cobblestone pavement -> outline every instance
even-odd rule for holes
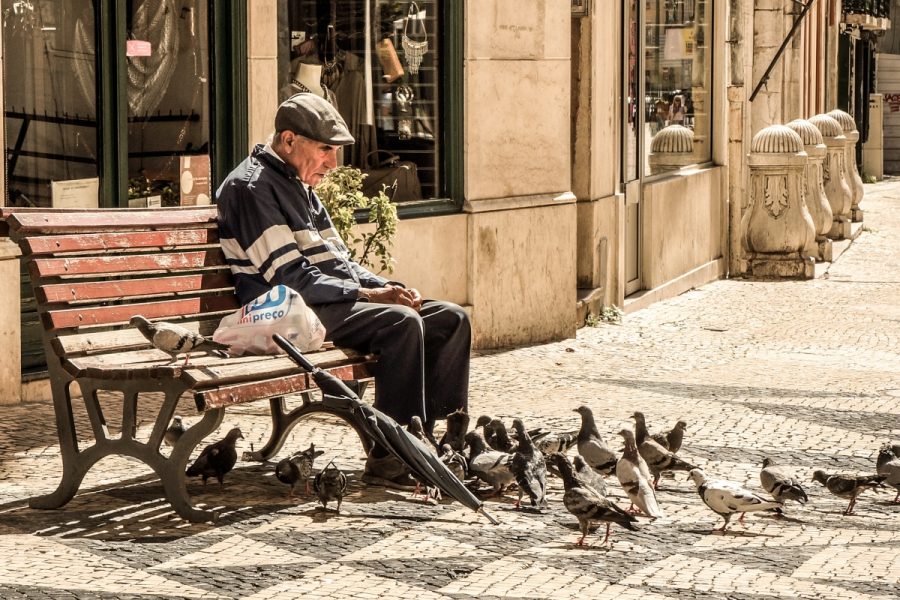
[[[281,455],[314,442],[332,459],[351,475],[351,492],[340,515],[318,510],[310,499],[288,500],[270,465],[242,463],[227,479],[225,490],[189,485],[198,504],[224,507],[219,523],[194,525],[178,520],[160,497],[162,489],[141,463],[108,457],[86,476],[81,493],[61,511],[27,509],[26,498],[55,489],[60,467],[49,404],[0,407],[0,598],[420,598],[735,598],[896,598],[900,589],[900,505],[891,504],[893,492],[864,493],[853,517],[841,516],[845,502],[808,483],[809,505],[790,508],[785,520],[754,514],[725,534],[709,533],[722,521],[704,506],[685,475],[664,479],[660,499],[667,517],[643,524],[637,534],[615,528],[611,546],[573,547],[578,535],[575,519],[563,508],[559,480],[551,480],[550,508],[541,514],[513,510],[511,496],[488,504],[502,522],[496,527],[449,500],[430,507],[401,494],[359,485],[362,451],[351,429],[323,418],[298,425]],[[527,424],[569,429],[578,425],[572,409],[583,403],[593,406],[602,433],[611,439],[635,409],[646,412],[651,429],[660,430],[682,417],[689,423],[683,455],[715,475],[759,489],[758,471],[763,456],[779,458],[808,482],[814,470],[872,473],[878,445],[900,435],[900,180],[866,186],[866,229],[819,280],[800,282],[719,281],[626,317],[622,324],[580,329],[576,339],[478,355],[473,362],[471,412],[523,417]],[[219,433],[238,424],[247,435],[239,450],[262,445],[268,428],[264,404],[230,410]],[[106,400],[110,423],[117,423],[115,401]],[[611,494],[624,504],[622,490],[611,482]],[[148,435],[150,411],[143,414],[141,431]],[[180,412],[194,420],[187,398]],[[84,412],[77,414],[79,426],[87,429]]]

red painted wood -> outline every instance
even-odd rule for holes
[[[35,289],[35,295],[39,302],[52,303],[64,303],[118,299],[132,297],[195,292],[203,290],[212,290],[233,289],[233,280],[229,271],[208,273],[135,279],[123,279],[112,281],[80,282],[76,281],[42,286]]]
[[[33,254],[50,254],[75,251],[113,250],[135,248],[167,248],[177,246],[201,245],[218,243],[218,234],[215,228],[200,228],[196,229],[99,233],[88,235],[52,235],[26,238],[23,242],[27,251]]]
[[[212,312],[224,312],[235,310],[240,307],[236,297],[231,294],[226,295],[187,298],[158,302],[129,304],[97,307],[86,307],[49,311],[43,315],[45,328],[53,330],[94,325],[125,323],[129,321],[132,316],[140,314],[150,319],[157,318],[186,317],[197,316]]]
[[[13,211],[7,218],[14,239],[27,234],[49,234],[71,232],[94,232],[112,229],[118,231],[137,230],[158,227],[187,227],[215,223],[217,216],[217,207],[211,206],[200,208],[166,208],[146,210],[140,209],[113,209],[108,211],[93,209],[70,211]]]
[[[37,278],[80,275],[114,276],[128,273],[154,271],[168,272],[189,270],[204,267],[225,265],[225,260],[222,251],[219,247],[197,251],[150,254],[113,255],[103,256],[37,259],[32,262],[32,275]]]

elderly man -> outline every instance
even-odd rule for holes
[[[421,418],[430,432],[435,420],[467,405],[471,332],[468,317],[460,307],[451,303],[423,299],[417,290],[379,276],[352,261],[326,210],[313,189],[336,164],[337,149],[354,141],[338,111],[323,98],[302,92],[281,103],[275,115],[275,133],[270,144],[256,146],[248,157],[232,171],[217,191],[220,241],[235,278],[236,293],[243,304],[248,302],[280,283],[299,292],[327,329],[326,339],[338,345],[380,356],[375,370],[375,406],[405,425],[413,415]],[[363,481],[404,489],[416,485],[402,466],[382,448],[375,448],[368,458]]]

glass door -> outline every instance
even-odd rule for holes
[[[640,6],[637,0],[623,0],[623,87],[622,93],[624,110],[621,122],[622,158],[622,179],[625,197],[625,294],[629,295],[641,290],[640,263],[640,210],[643,145],[644,117],[642,107],[643,84],[640,75],[643,71],[642,58],[639,51],[640,13]]]
[[[210,177],[210,124],[208,0],[133,0],[126,3],[124,52],[127,77],[123,83],[127,106],[127,173],[129,206],[135,207],[209,204],[211,200]]]

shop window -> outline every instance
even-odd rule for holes
[[[708,47],[711,42],[712,4],[711,0],[646,0],[644,16],[645,30],[644,43],[644,109],[645,135],[649,142],[645,146],[645,174],[653,174],[678,168],[678,164],[702,163],[711,160],[710,136],[711,132],[711,54]],[[652,140],[662,132],[664,136],[678,135],[673,129],[680,126],[691,131],[681,138],[691,139],[693,151],[688,155],[675,158],[663,157],[656,161],[652,155],[654,149],[671,150],[672,144],[653,144]],[[681,151],[686,147],[682,144],[676,147]]]
[[[404,202],[447,197],[447,180],[441,153],[443,64],[442,29],[445,24],[443,1],[435,0],[398,1],[394,0],[286,0],[279,14],[279,102],[298,92],[312,92],[325,97],[336,106],[346,121],[357,143],[343,149],[342,163],[369,172],[372,184],[388,169],[403,166],[415,176],[393,195],[396,202]]]
[[[98,179],[97,109],[95,99],[95,55],[93,45],[95,37],[93,3],[89,0],[63,2],[33,2],[4,0],[2,4],[4,60],[4,93],[6,148],[7,205],[50,207],[55,193],[58,205],[96,202]]]

